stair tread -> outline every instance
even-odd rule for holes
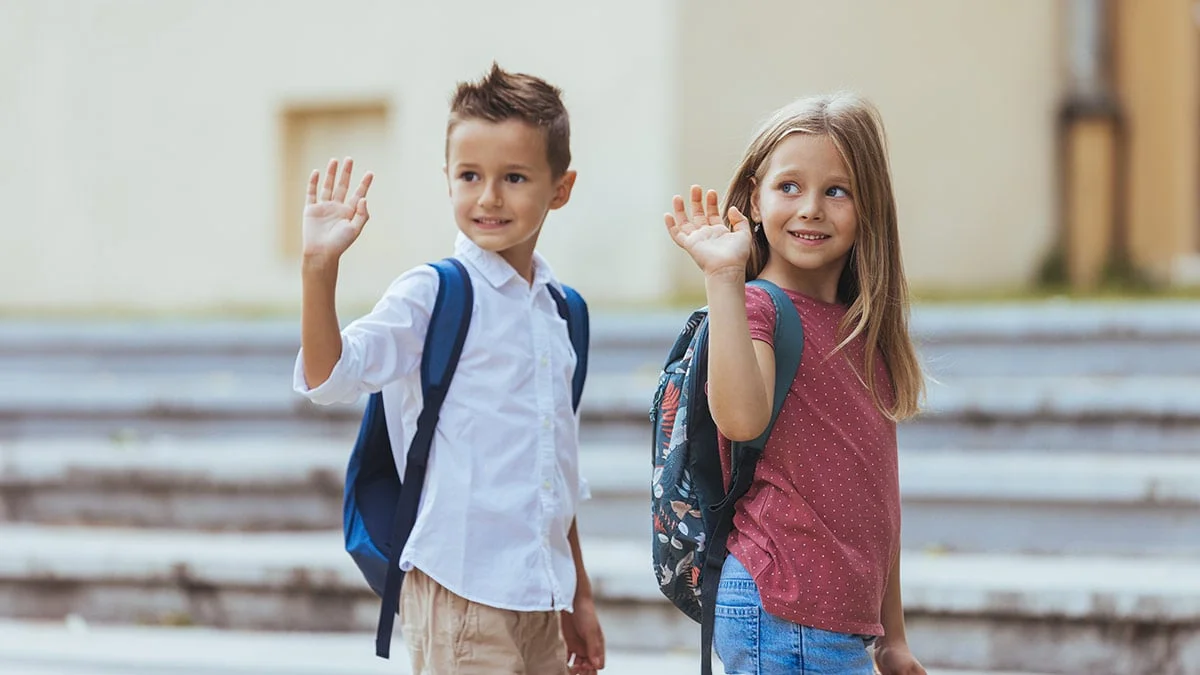
[[[340,531],[286,533],[220,533],[128,529],[0,525],[0,578],[167,581],[183,577],[215,584],[284,587],[297,583],[350,589],[363,587],[358,571],[341,548]],[[1139,620],[1170,620],[1194,618],[1200,611],[1200,559],[1175,557],[1043,556],[1012,554],[955,554],[904,551],[904,593],[908,610],[960,613],[1003,611],[1043,616],[1085,617],[1100,614]],[[651,575],[650,548],[637,541],[593,538],[584,542],[588,570],[599,595],[613,601],[664,602]]]

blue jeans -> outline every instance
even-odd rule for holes
[[[714,635],[715,649],[728,675],[873,675],[874,667],[867,646],[870,639],[863,636],[835,633],[799,625],[768,614],[763,608],[759,592],[752,576],[733,555],[729,555],[724,564],[716,601]]]

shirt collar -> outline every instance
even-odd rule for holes
[[[469,260],[492,286],[498,289],[513,280],[524,281],[513,267],[497,253],[484,250],[459,231],[455,241],[455,253]],[[561,287],[547,261],[535,250],[533,257],[533,265],[534,273],[533,286],[549,285],[561,292]]]

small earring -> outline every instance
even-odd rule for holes
[[[756,232],[760,232],[762,229],[762,223],[760,222],[756,224],[755,223],[753,230]]]

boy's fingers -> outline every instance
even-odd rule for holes
[[[317,187],[319,182],[320,174],[319,170],[313,170],[309,178],[306,194],[306,203],[311,205],[316,203],[317,199]]]
[[[355,201],[365,198],[370,187],[373,181],[374,176],[372,172],[367,172],[364,176],[355,194]]]
[[[320,198],[321,201],[329,201],[332,197],[333,190],[336,176],[338,163],[336,159],[331,159],[327,166],[325,179],[322,188]]]
[[[343,163],[342,170],[333,193],[332,198],[334,201],[343,202],[349,192],[350,186],[350,181],[353,168],[353,159],[350,157],[346,157]]]
[[[369,219],[369,213],[367,209],[367,203],[365,199],[359,201],[355,209],[354,217],[351,221],[352,227],[358,232],[360,231]]]

